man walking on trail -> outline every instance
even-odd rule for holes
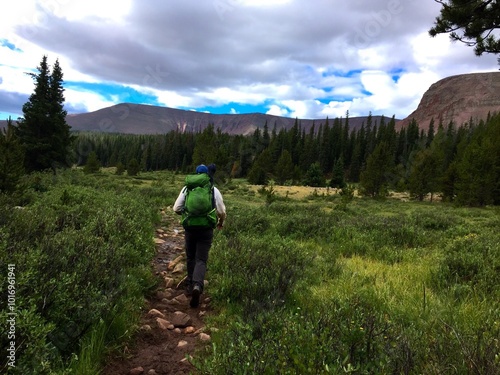
[[[213,184],[213,175],[216,169],[214,164],[207,166],[201,164],[196,169],[196,174],[186,176],[186,182],[174,204],[173,211],[182,216],[182,224],[185,230],[185,243],[187,262],[186,291],[191,296],[190,307],[198,307],[201,293],[203,292],[207,261],[213,238],[213,231],[215,227],[222,229],[226,215],[226,210],[221,193]]]

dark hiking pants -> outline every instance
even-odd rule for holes
[[[187,277],[186,281],[194,287],[194,285],[199,285],[203,291],[206,268],[210,248],[211,248],[213,236],[213,228],[187,228],[185,231],[185,240],[187,263]]]

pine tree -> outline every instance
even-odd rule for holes
[[[43,56],[41,63],[37,68],[38,74],[32,73],[28,74],[35,80],[35,88],[34,92],[23,106],[23,117],[18,121],[17,134],[25,150],[25,164],[27,171],[45,170],[50,168],[55,171],[59,167],[67,167],[70,163],[69,157],[71,144],[74,139],[70,132],[70,127],[66,122],[66,112],[63,108],[64,101],[63,74],[57,59],[51,74],[47,61],[47,56]]]
[[[317,150],[315,146],[316,145],[315,136],[315,126],[314,121],[306,137],[305,135],[303,152],[301,154],[299,166],[301,170],[305,171],[316,159],[316,154]]]
[[[405,152],[403,156],[404,160],[408,161],[412,152],[418,149],[419,145],[419,128],[417,123],[415,119],[412,119],[409,124],[406,130],[406,147]]]
[[[330,181],[329,186],[333,188],[344,188],[346,185],[344,175],[344,165],[343,158],[342,156],[336,160],[333,167],[332,177]]]
[[[352,182],[359,182],[359,178],[361,169],[361,158],[362,160],[361,142],[357,141],[356,140],[355,144],[351,158],[351,162],[349,170],[349,180]]]
[[[387,195],[388,183],[388,176],[391,166],[392,155],[386,142],[380,142],[375,148],[372,154],[368,155],[366,169],[361,173],[360,180],[362,194],[373,197],[383,197]]]
[[[216,136],[213,124],[208,124],[208,126],[200,133],[196,135],[195,141],[196,145],[193,152],[193,161],[194,165],[204,164],[208,164],[214,161],[217,151]]]
[[[138,162],[136,158],[132,158],[129,162],[127,168],[127,174],[130,176],[136,176],[139,174],[140,168],[139,162]]]
[[[20,178],[24,173],[24,151],[15,133],[14,127],[10,118],[7,121],[7,125],[5,129],[0,130],[0,192],[10,192],[14,191]]]
[[[101,168],[101,164],[99,160],[95,151],[92,151],[89,155],[87,162],[84,167],[83,170],[85,174],[95,173],[99,172]]]
[[[276,167],[276,178],[279,185],[283,185],[286,181],[292,179],[294,172],[294,166],[290,152],[288,150],[284,150],[278,160]]]
[[[433,140],[435,135],[434,122],[434,118],[431,118],[431,120],[429,124],[426,141],[426,146],[429,147]]]
[[[311,165],[307,171],[306,176],[304,182],[305,185],[313,187],[324,187],[326,184],[326,182],[320,165],[319,162],[316,162]]]
[[[350,165],[350,159],[353,148],[353,143],[351,143],[352,138],[350,136],[351,134],[349,120],[349,112],[348,109],[346,112],[346,116],[343,127],[342,134],[341,151],[341,155],[343,158],[346,165]]]
[[[429,34],[433,37],[439,34],[448,34],[452,40],[462,42],[468,46],[473,46],[475,55],[479,56],[485,53],[491,53],[496,54],[500,53],[500,39],[496,32],[500,26],[500,8],[497,1],[487,0],[449,0],[445,1],[436,1],[442,4],[442,8],[438,17],[436,17],[435,26],[429,30]]]
[[[318,134],[319,142],[318,159],[322,172],[326,173],[330,171],[333,165],[333,157],[332,150],[333,148],[331,134],[328,117],[327,116],[325,123],[321,128]]]
[[[270,143],[270,136],[268,127],[267,120],[266,121],[263,128],[262,141],[263,147],[264,149],[268,147]]]
[[[118,175],[123,175],[123,174],[125,171],[125,167],[121,161],[119,161],[116,165],[116,169],[115,174]]]
[[[252,166],[249,171],[247,176],[248,180],[251,184],[261,185],[265,185],[267,183],[269,171],[269,160],[271,156],[270,149],[268,148],[261,153],[255,160]]]
[[[481,206],[492,204],[500,198],[497,197],[500,181],[500,152],[498,146],[498,141],[500,141],[500,118],[496,117],[487,124],[480,123],[478,127],[474,129],[469,142],[465,137],[459,146],[459,159],[457,165],[456,199],[458,203],[473,206]]]
[[[409,179],[409,189],[411,195],[421,201],[422,201],[429,192],[431,195],[431,202],[434,193],[437,191],[439,174],[438,160],[429,148],[418,152],[413,162]]]

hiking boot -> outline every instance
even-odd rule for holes
[[[190,283],[186,282],[185,287],[185,289],[184,294],[189,297],[190,296],[192,295],[193,287],[192,283]]]
[[[192,293],[190,304],[191,307],[194,308],[198,307],[201,293],[201,288],[199,285],[195,285],[193,288]]]

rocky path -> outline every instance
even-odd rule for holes
[[[209,310],[209,297],[203,294],[198,308],[194,309],[189,306],[189,297],[185,296],[182,281],[185,275],[184,233],[182,229],[172,217],[162,211],[162,226],[156,230],[155,242],[156,246],[156,254],[152,266],[156,275],[159,279],[159,285],[157,289],[148,299],[140,323],[140,328],[134,337],[130,345],[125,349],[123,357],[115,358],[108,363],[102,374],[107,375],[139,375],[188,374],[196,371],[189,358],[193,357],[196,349],[210,341],[209,332],[205,332],[203,318]]]

